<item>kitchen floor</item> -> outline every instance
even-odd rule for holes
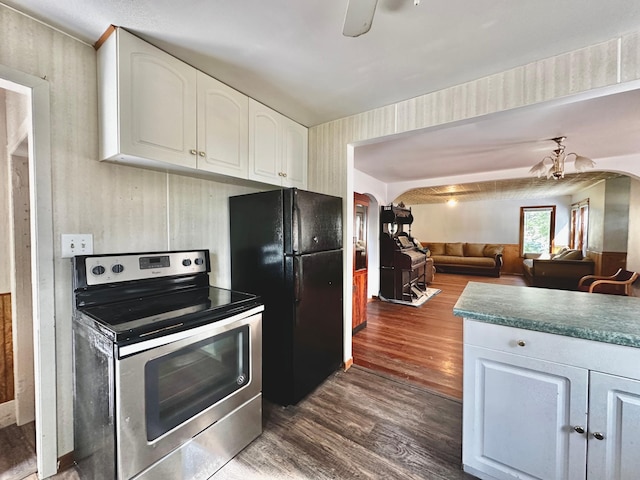
[[[354,366],[346,372],[338,371],[305,399],[296,405],[285,408],[264,401],[263,434],[213,476],[211,480],[269,480],[276,479],[309,480],[349,479],[361,478],[397,480],[470,480],[476,478],[460,471],[462,406],[460,402],[428,391],[423,388],[379,374],[358,366]],[[73,468],[51,478],[58,480],[75,480],[79,478]],[[2,480],[37,479],[36,473],[23,477],[11,476],[6,472],[0,474]]]
[[[305,480],[366,478],[455,480],[476,478],[461,472],[461,396],[462,372],[461,355],[462,339],[461,320],[450,312],[467,281],[487,281],[493,283],[525,285],[520,276],[504,276],[499,279],[459,275],[437,274],[431,287],[442,289],[441,293],[419,308],[372,301],[368,307],[368,326],[354,337],[354,366],[347,372],[338,372],[298,405],[284,408],[264,402],[264,433],[211,478],[215,480],[237,479],[248,480],[286,479]],[[0,446],[4,463],[0,463],[0,480],[37,480],[33,442],[34,430],[32,424],[20,428],[13,426],[0,430]],[[53,480],[75,480],[80,478],[73,468],[53,476]],[[13,456],[21,467],[22,475],[7,463]],[[392,345],[396,340],[403,344]]]
[[[283,479],[306,480],[353,479],[357,478],[401,480],[468,480],[476,478],[461,471],[461,450],[462,406],[460,402],[428,391],[423,388],[381,375],[358,366],[354,366],[346,372],[339,371],[299,404],[285,408],[266,403],[264,410],[264,433],[213,476],[213,480]]]

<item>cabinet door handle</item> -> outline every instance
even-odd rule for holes
[[[282,174],[283,177],[287,177],[287,175],[284,171]]]
[[[205,157],[205,155],[206,155],[204,151],[200,151],[199,154],[200,157]]]
[[[599,440],[603,440],[604,438],[604,434],[599,432],[595,432],[592,435],[595,439]]]
[[[580,434],[584,434],[585,432],[584,428],[580,426],[575,426],[574,428],[575,432],[579,433]]]
[[[190,152],[190,154],[195,155],[197,154],[197,151],[195,149],[191,149]]]
[[[518,340],[517,343],[518,346],[523,347],[527,344],[526,343],[524,340]]]

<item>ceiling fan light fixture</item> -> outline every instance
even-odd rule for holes
[[[583,172],[587,170],[587,168],[594,168],[595,166],[595,162],[589,158],[584,156],[576,155],[575,161],[574,162],[574,166],[577,172]]]
[[[368,32],[371,28],[377,3],[377,0],[347,0],[347,6],[343,29],[343,35],[350,37],[357,37]]]
[[[529,173],[535,175],[539,178],[543,175],[546,175],[548,170],[546,166],[545,165],[545,161],[548,157],[545,158],[533,166],[529,171]]]
[[[556,142],[556,147],[552,152],[552,154],[545,157],[539,162],[534,165],[528,172],[535,175],[539,178],[546,173],[547,179],[553,178],[557,180],[565,177],[565,162],[569,156],[575,156],[574,167],[578,172],[584,172],[588,168],[594,168],[595,162],[589,158],[572,152],[568,154],[564,154],[565,148],[564,141],[566,137],[563,136],[550,139]],[[550,163],[549,169],[546,168],[546,163]]]

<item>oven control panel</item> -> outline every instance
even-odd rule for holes
[[[81,262],[75,266],[84,270],[87,285],[102,285],[110,283],[145,279],[159,277],[186,275],[210,271],[209,254],[208,250],[198,250],[194,251],[184,251],[147,253],[95,255],[76,257],[76,262]]]

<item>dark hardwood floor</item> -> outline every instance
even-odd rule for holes
[[[453,315],[453,307],[464,288],[469,281],[514,285],[526,285],[522,276],[503,275],[499,278],[466,275],[437,273],[431,286],[442,291],[419,308],[375,300],[367,304],[367,326],[353,336],[353,355],[354,363],[384,374],[403,379],[456,399],[462,400],[462,319]]]
[[[363,479],[408,480],[459,480],[476,478],[461,471],[461,403],[400,380],[381,375],[359,366],[354,366],[346,372],[339,371],[299,404],[285,408],[265,403],[263,434],[213,476],[213,480],[287,479],[295,480],[340,480]]]

